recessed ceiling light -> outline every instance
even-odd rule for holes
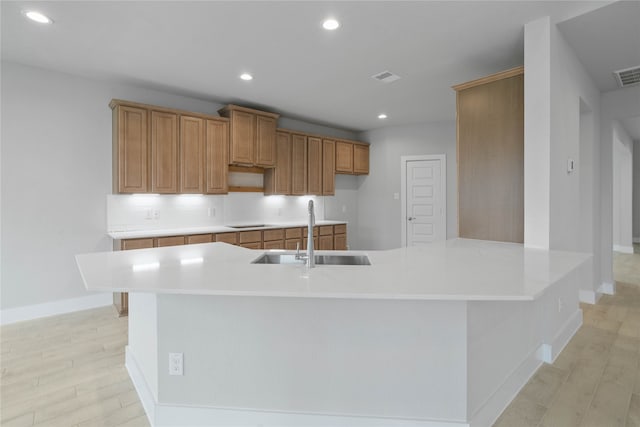
[[[333,30],[337,29],[340,25],[340,23],[336,20],[331,18],[325,20],[322,25],[324,29],[329,30]]]
[[[38,23],[45,24],[49,24],[53,23],[53,20],[45,15],[39,12],[31,10],[26,10],[22,12],[26,17]]]
[[[378,117],[380,119],[386,119],[387,117],[387,115],[383,113],[381,114],[379,114]]]
[[[253,79],[253,76],[251,74],[247,73],[244,73],[240,75],[240,77],[242,80],[249,81]]]

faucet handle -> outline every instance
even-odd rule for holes
[[[300,248],[300,242],[298,242],[300,241],[296,242],[296,251],[299,256]]]

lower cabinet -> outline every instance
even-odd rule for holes
[[[116,240],[114,246],[114,250],[128,250],[216,242],[222,242],[240,246],[251,249],[281,249],[306,251],[307,239],[307,227],[291,227],[278,229],[256,230],[210,234],[212,233],[194,235]],[[324,225],[314,227],[314,250],[347,250],[347,233],[346,223],[337,225]],[[113,303],[120,317],[128,315],[128,294],[124,292],[116,292],[113,296]]]

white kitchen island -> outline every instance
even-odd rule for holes
[[[489,426],[543,361],[551,362],[581,324],[582,318],[578,303],[579,282],[588,276],[590,257],[584,254],[526,249],[522,245],[462,239],[455,239],[426,246],[382,251],[349,251],[370,256],[371,266],[319,266],[250,264],[264,252],[218,243],[79,255],[76,259],[88,291],[125,291],[130,293],[129,330],[126,364],[152,425],[373,426]],[[184,354],[184,375],[169,375],[169,353]]]

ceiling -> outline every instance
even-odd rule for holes
[[[597,58],[601,55],[605,63],[618,66],[618,60],[608,59],[611,53],[599,38],[608,39],[611,34],[623,39],[631,20],[624,11],[602,17],[586,13],[610,3],[606,1],[438,1],[276,2],[272,1],[184,2],[164,1],[144,2],[70,1],[19,2],[1,1],[1,59],[119,83],[127,83],[222,103],[232,102],[267,109],[291,117],[356,131],[386,126],[454,119],[455,115],[455,96],[452,85],[523,64],[523,24],[544,16],[550,16],[555,23],[578,17],[563,24],[567,36],[598,83],[601,64]],[[48,27],[25,20],[21,12],[25,8],[38,9],[56,22]],[[386,85],[370,77],[387,69],[402,78]],[[322,29],[321,21],[331,15],[342,23],[338,30],[329,32]],[[248,83],[237,78],[242,72],[251,72],[255,78]],[[579,34],[586,25],[590,42]],[[376,117],[385,112],[389,117],[382,122]],[[598,53],[590,53],[589,44],[597,47]],[[624,26],[620,26],[617,19],[624,19]]]

